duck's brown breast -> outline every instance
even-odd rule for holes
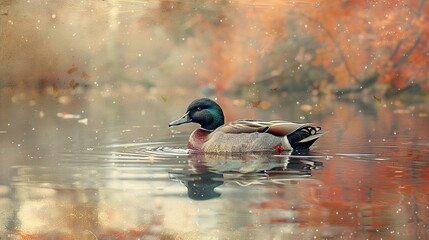
[[[193,150],[202,151],[203,149],[203,145],[206,141],[208,137],[209,134],[213,132],[200,128],[195,130],[194,130],[190,136],[188,142],[188,148]]]

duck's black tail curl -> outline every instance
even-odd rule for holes
[[[318,138],[324,134],[323,132],[320,132],[321,128],[322,127],[305,126],[288,135],[287,138],[291,146],[294,150],[305,150],[309,148]]]

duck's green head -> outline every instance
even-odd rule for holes
[[[185,123],[194,122],[200,124],[201,128],[209,130],[214,130],[218,127],[224,125],[224,116],[223,112],[221,108],[217,103],[210,99],[206,98],[202,98],[193,101],[188,107],[184,116],[170,123],[169,126],[175,126],[180,125]]]

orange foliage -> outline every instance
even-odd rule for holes
[[[213,5],[209,8],[203,3],[188,1],[181,2],[162,0],[159,7],[162,14],[168,13],[169,19],[162,24],[175,36],[184,36],[183,39],[187,39],[186,43],[193,49],[206,54],[201,66],[195,70],[195,74],[200,84],[212,83],[218,90],[228,89],[234,83],[241,83],[253,81],[263,62],[264,55],[269,52],[277,41],[285,36],[284,20],[287,13],[281,8],[272,8],[266,6],[285,5],[284,1],[254,2],[246,2],[242,1],[218,4]],[[171,22],[171,18],[177,19]]]
[[[321,46],[315,52],[314,64],[322,66],[334,76],[336,82],[342,85],[349,85],[364,80],[375,73],[379,74],[381,80],[386,83],[390,83],[395,87],[404,87],[410,84],[410,79],[415,79],[419,82],[427,82],[427,78],[429,66],[429,28],[427,22],[429,15],[429,4],[424,1],[413,0],[407,1],[374,1],[351,0],[347,1],[324,1],[303,5],[299,8],[295,8],[293,18],[301,20],[301,26],[317,39]]]
[[[419,84],[427,87],[429,69],[429,2],[416,0],[403,1],[399,0],[385,1],[352,0],[340,1],[327,0],[317,1],[304,0],[298,1],[232,1],[214,5],[209,8],[197,2],[179,2],[162,0],[160,6],[161,13],[168,14],[169,18],[163,24],[171,35],[183,39],[190,47],[204,53],[202,64],[196,68],[195,74],[200,84],[212,83],[218,90],[224,90],[238,83],[248,83],[271,78],[267,74],[277,69],[285,85],[291,84],[291,74],[301,75],[295,78],[303,84],[307,84],[303,78],[307,78],[305,71],[313,71],[310,67],[317,69],[321,67],[333,76],[335,83],[341,86],[361,86],[365,81],[377,76],[380,83],[389,84],[394,88],[404,88],[412,84]],[[298,67],[303,72],[296,73],[294,63],[284,61],[288,58],[300,63],[313,63]],[[303,61],[301,56],[303,52],[308,54],[308,60]],[[297,45],[302,49],[298,55],[296,49]]]

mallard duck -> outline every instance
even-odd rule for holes
[[[293,150],[306,150],[324,133],[320,132],[321,128],[308,123],[297,123],[284,121],[239,120],[224,124],[224,115],[220,106],[212,100],[207,98],[202,98],[192,101],[183,116],[169,124],[170,127],[192,122],[200,124],[201,127],[193,131],[189,138],[188,144],[188,148],[193,150],[210,153],[225,152],[259,152]]]

